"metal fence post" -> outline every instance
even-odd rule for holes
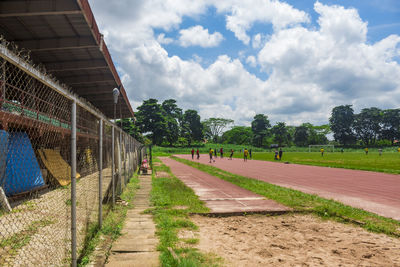
[[[112,207],[114,207],[115,203],[115,139],[115,128],[113,124],[112,126],[112,153],[111,151],[112,155]]]
[[[76,101],[73,101],[71,111],[71,255],[72,260],[71,265],[73,267],[77,267],[77,254],[76,247],[77,249],[76,228]]]
[[[126,134],[124,134],[124,151],[123,149],[124,153],[124,174],[125,186],[127,183],[127,167],[126,169],[127,161],[127,144],[126,146],[127,141]]]
[[[100,119],[99,124],[99,165],[98,163],[99,169],[99,206],[98,223],[100,230],[102,227],[102,187],[103,173],[102,175],[103,167],[103,121],[104,120]]]
[[[153,168],[152,153],[152,145],[149,145],[149,152],[150,156],[149,154],[150,160],[150,164],[151,170]]]
[[[118,174],[120,185],[120,191],[119,193],[121,194],[123,189],[122,172],[122,159],[121,155],[122,151],[122,131],[119,131],[119,145],[118,162]]]

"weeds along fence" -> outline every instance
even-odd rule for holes
[[[114,125],[97,110],[76,96],[30,63],[21,52],[11,48],[2,41],[0,45],[0,225],[0,266],[63,266],[74,265],[83,247],[88,228],[101,223],[114,203],[147,151],[143,145]]]

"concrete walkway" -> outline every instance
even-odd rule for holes
[[[133,201],[134,208],[128,211],[126,220],[122,231],[123,235],[112,245],[111,254],[108,259],[106,266],[112,267],[129,266],[159,266],[159,253],[156,249],[158,243],[158,239],[155,235],[155,225],[152,219],[152,215],[140,214],[151,206],[149,199],[151,188],[151,175],[142,175],[139,177],[140,183],[140,187],[137,191]]]
[[[277,214],[284,213],[290,211],[291,209],[271,200],[228,182],[189,166],[166,157],[160,157],[163,163],[170,167],[172,173],[189,187],[193,189],[196,195],[198,195],[200,200],[204,201],[206,206],[211,210],[210,214],[221,215],[230,215],[248,213],[254,213]]]

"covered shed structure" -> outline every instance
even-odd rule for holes
[[[135,116],[128,98],[107,47],[99,30],[87,0],[6,0],[0,2],[0,35],[9,42],[13,42],[20,49],[30,51],[30,57],[34,63],[44,66],[46,72],[64,84],[79,96],[85,99],[109,118],[114,118],[112,95],[113,88],[119,87],[121,92],[118,107],[117,118],[127,118]]]

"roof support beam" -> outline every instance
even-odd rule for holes
[[[98,47],[93,38],[91,37],[70,37],[68,38],[60,38],[29,40],[13,40],[18,44],[26,49],[33,51],[45,51],[54,50],[75,49],[90,48],[94,47]]]
[[[104,69],[108,69],[108,66],[104,59],[100,59],[98,60],[88,60],[72,61],[58,62],[46,63],[46,70],[50,72],[59,72],[75,70],[87,70]]]
[[[109,101],[113,102],[113,97],[112,93],[98,93],[100,94],[83,95],[80,96],[83,97],[89,100],[90,101],[96,101],[100,100]]]
[[[66,84],[70,86],[75,87],[80,84],[95,84],[102,83],[100,84],[107,83],[111,83],[115,84],[115,81],[113,76],[109,74],[110,75],[101,75],[95,74],[97,75],[90,75],[72,76],[60,78],[61,81]]]
[[[114,85],[109,86],[104,84],[95,86],[91,85],[89,86],[84,86],[84,85],[77,87],[73,88],[74,92],[78,93],[80,95],[85,95],[98,94],[99,92],[103,92],[108,93],[111,95],[112,95],[112,91],[116,86],[114,82]]]
[[[0,17],[16,17],[31,16],[54,15],[58,15],[81,14],[82,12],[78,5],[76,1],[52,0],[38,0],[32,1],[10,0],[0,1]]]

